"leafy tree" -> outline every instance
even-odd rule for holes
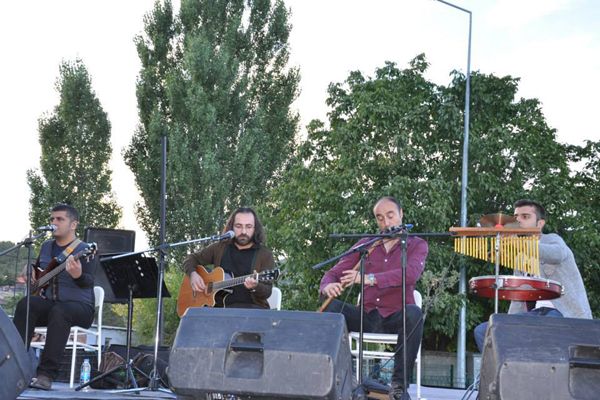
[[[39,119],[39,127],[41,151],[40,170],[28,170],[27,177],[31,192],[30,201],[31,205],[30,218],[32,226],[44,225],[48,219],[50,209],[55,203],[63,202],[71,204],[77,208],[81,215],[78,231],[81,236],[85,226],[115,227],[121,216],[121,210],[116,203],[111,188],[111,172],[108,163],[111,156],[110,135],[110,124],[92,88],[91,79],[84,64],[80,59],[73,62],[63,62],[59,68],[60,74],[56,87],[61,99],[53,112]]]
[[[158,242],[159,228],[161,137],[168,137],[167,202],[167,241],[177,241],[205,236],[220,229],[230,211],[241,205],[252,205],[280,181],[280,173],[293,150],[298,118],[289,108],[297,95],[299,78],[298,71],[287,66],[289,54],[287,42],[289,35],[288,11],[281,0],[218,0],[184,1],[178,15],[174,17],[171,2],[157,3],[151,13],[146,16],[144,33],[135,39],[142,66],[137,87],[140,124],[124,155],[127,164],[133,172],[142,198],[137,210],[138,220],[152,242]],[[139,320],[135,328],[149,337],[154,324]],[[165,323],[165,340],[169,340],[170,325],[178,326],[168,319]],[[176,249],[169,259],[178,261],[185,249]],[[139,306],[152,309],[152,302]],[[170,291],[176,298],[176,287]],[[167,299],[165,309],[172,305]]]
[[[313,271],[310,266],[348,248],[351,243],[334,243],[326,237],[333,232],[363,232],[377,229],[370,209],[379,196],[396,195],[404,205],[406,222],[415,224],[414,232],[444,232],[459,222],[462,151],[462,111],[464,95],[464,76],[455,71],[448,86],[434,84],[423,77],[428,67],[424,55],[419,55],[402,71],[391,62],[376,70],[373,78],[365,78],[361,72],[352,72],[344,83],[330,85],[327,103],[330,108],[328,126],[320,121],[312,121],[308,127],[308,138],[299,147],[280,185],[271,192],[270,201],[264,211],[272,245],[286,258],[287,275],[285,293],[286,306],[295,309],[314,309],[318,306],[317,289],[323,271]],[[470,224],[474,225],[482,214],[511,210],[512,203],[519,198],[533,197],[548,205],[550,212],[558,214],[577,206],[571,190],[568,147],[556,142],[555,131],[546,124],[539,100],[516,98],[519,79],[476,73],[472,74],[472,103],[468,205]],[[424,276],[418,289],[435,298],[428,303],[425,341],[427,348],[454,348],[460,299],[454,286],[459,256],[454,253],[450,240],[429,239],[430,252]],[[471,328],[491,311],[491,302],[468,296],[468,323]],[[492,269],[483,262],[465,258],[469,277],[488,274]],[[571,222],[562,217],[552,221],[550,228],[559,230]]]
[[[125,153],[126,162],[133,172],[143,200],[137,211],[142,226],[152,241],[156,241],[159,223],[160,137],[166,135],[169,141],[168,158],[167,236],[171,241],[204,236],[221,228],[228,212],[239,205],[251,205],[279,181],[279,173],[293,148],[298,118],[289,108],[296,96],[299,77],[296,69],[287,67],[289,26],[288,13],[282,1],[231,1],[219,0],[187,1],[183,0],[179,15],[174,17],[170,1],[157,5],[145,20],[145,33],[135,40],[142,65],[137,91],[141,123]]]
[[[1,257],[0,258],[0,285],[14,285],[16,277],[14,273],[20,273],[22,268],[26,263],[27,255],[27,250],[24,248],[20,248],[19,251],[15,250]],[[4,251],[14,246],[15,244],[9,241],[0,241],[0,252]],[[17,260],[20,263],[16,264]]]
[[[595,318],[600,315],[600,277],[598,273],[600,269],[600,262],[598,258],[600,251],[600,231],[598,227],[600,223],[600,199],[598,195],[600,191],[600,142],[587,141],[584,146],[571,146],[570,151],[571,160],[576,164],[572,176],[573,187],[569,201],[561,209],[557,210],[561,219],[568,221],[562,226],[558,226],[559,232],[571,247],[575,255],[579,268],[582,273],[591,307]]]

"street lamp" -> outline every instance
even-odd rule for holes
[[[469,14],[468,49],[467,56],[466,87],[464,113],[464,127],[463,150],[462,166],[461,189],[461,199],[460,222],[461,227],[465,227],[467,223],[467,195],[468,173],[469,122],[470,122],[470,83],[471,43],[472,21],[472,12],[466,9],[451,3],[444,0],[436,0],[439,2]],[[466,386],[466,305],[464,302],[460,309],[459,320],[459,331],[457,347],[457,360],[456,383],[462,383],[462,387]],[[459,294],[466,296],[466,268],[464,262],[460,262]]]

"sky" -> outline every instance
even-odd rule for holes
[[[138,124],[135,84],[140,68],[133,38],[143,31],[143,16],[152,9],[155,0],[33,0],[3,2],[0,14],[0,152],[0,166],[3,187],[0,204],[4,217],[0,227],[0,240],[18,241],[28,234],[29,190],[26,180],[26,170],[39,167],[38,119],[52,112],[59,101],[55,87],[61,62],[81,58],[90,73],[93,88],[112,125],[112,148],[113,190],[124,214],[120,228],[137,230],[136,249],[146,248],[148,244],[135,219],[134,209],[138,196],[133,175],[123,162],[122,154]],[[472,11],[471,70],[499,76],[520,77],[519,97],[540,99],[548,124],[557,130],[558,141],[580,145],[585,140],[600,140],[600,128],[596,122],[600,81],[600,2],[593,0],[452,0],[453,4]],[[300,67],[302,91],[293,108],[300,113],[302,129],[314,117],[325,121],[328,109],[325,103],[328,83],[344,81],[350,71],[359,70],[369,77],[388,60],[403,68],[418,54],[425,53],[430,66],[426,77],[439,84],[449,84],[451,70],[466,72],[469,14],[434,0],[285,0],[286,5],[291,8],[290,65]]]

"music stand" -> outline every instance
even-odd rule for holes
[[[125,362],[95,377],[90,381],[75,388],[78,391],[98,380],[120,369],[124,369],[126,374],[125,386],[131,385],[135,388],[122,391],[140,391],[134,376],[134,370],[149,379],[145,373],[134,366],[130,356],[132,324],[133,308],[133,298],[157,298],[158,268],[154,257],[143,257],[140,253],[130,256],[113,259],[109,257],[100,260],[100,264],[105,272],[111,287],[117,298],[128,298],[126,353]],[[163,297],[171,297],[163,280],[161,287]]]

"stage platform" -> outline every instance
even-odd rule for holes
[[[52,390],[48,391],[33,389],[29,389],[23,392],[17,399],[21,400],[44,399],[48,400],[59,399],[70,399],[74,400],[85,399],[114,400],[149,399],[176,399],[175,393],[166,393],[159,391],[152,391],[148,390],[137,393],[133,392],[127,393],[115,393],[109,390],[103,390],[91,389],[87,392],[75,391],[69,388],[68,384],[58,382],[53,384]],[[439,388],[421,387],[421,400],[461,400],[465,392],[464,390],[454,389]],[[413,384],[408,391],[412,400],[417,400],[416,392],[416,388]],[[470,398],[470,400],[475,400],[477,396],[476,391]]]

